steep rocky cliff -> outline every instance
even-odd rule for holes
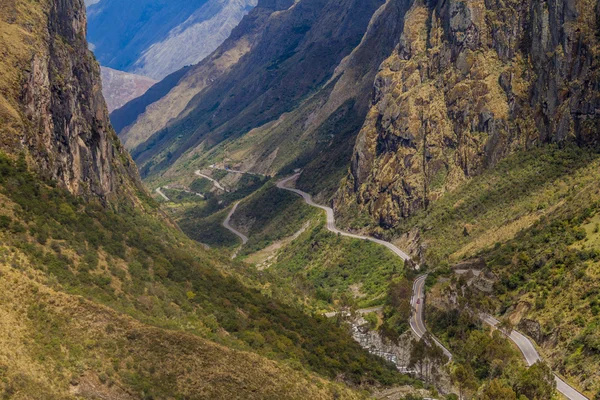
[[[2,88],[2,122],[0,126],[3,151],[14,154],[25,152],[30,163],[39,173],[58,182],[73,194],[92,195],[105,200],[140,186],[135,166],[119,142],[110,124],[104,99],[101,92],[100,69],[91,52],[87,50],[85,9],[81,0],[30,2],[22,0],[14,2],[3,2],[3,10],[0,17],[3,30],[2,45],[5,54],[0,81]]]
[[[356,143],[349,176],[337,195],[336,206],[339,213],[356,203],[383,227],[390,227],[421,209],[468,178],[495,164],[502,158],[518,149],[527,149],[544,143],[573,141],[583,145],[596,145],[600,139],[600,67],[599,28],[600,10],[597,2],[588,0],[470,1],[451,0],[447,1],[416,1],[406,16],[400,43],[393,53],[382,65],[376,79],[372,106]]]

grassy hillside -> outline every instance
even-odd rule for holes
[[[464,185],[442,197],[427,210],[406,221],[397,232],[418,231],[421,239],[420,247],[426,262],[432,269],[462,263],[489,271],[492,292],[473,291],[469,299],[473,306],[491,310],[507,318],[536,341],[554,370],[564,375],[589,395],[595,395],[600,389],[600,378],[595,367],[600,361],[597,345],[599,269],[600,265],[600,241],[598,231],[600,203],[600,192],[596,177],[600,162],[597,152],[572,146],[562,148],[550,146],[516,154],[499,163],[497,167],[469,181]],[[405,236],[399,242],[407,244]]]
[[[327,231],[323,217],[312,218],[310,227],[296,239],[280,251],[275,261],[269,268],[269,272],[284,280],[287,284],[297,288],[316,300],[321,306],[330,308],[334,303],[351,298],[357,307],[364,307],[383,304],[393,275],[403,274],[403,262],[392,253],[373,243],[339,236]]]
[[[6,260],[11,252],[3,245],[0,266],[0,303],[11,307],[0,307],[0,393],[3,398],[30,399],[110,398],[115,399],[166,398],[213,399],[330,399],[335,397],[353,399],[364,398],[361,394],[352,392],[341,384],[332,384],[318,377],[247,352],[234,350],[182,331],[161,329],[141,323],[129,317],[81,297],[54,290],[41,283],[46,278],[30,264],[17,267]]]
[[[278,240],[291,236],[298,232],[309,218],[315,214],[315,210],[305,204],[301,198],[289,192],[278,189],[272,181],[247,199],[241,202],[232,218],[232,224],[238,229],[246,234],[250,239],[241,251],[240,255],[250,254],[268,247]]]
[[[39,284],[70,296],[79,295],[130,316],[142,323],[216,341],[234,348],[252,351],[317,373],[328,378],[337,377],[354,384],[379,382],[389,384],[401,380],[393,367],[365,353],[343,328],[338,328],[321,318],[313,318],[241,284],[227,260],[217,254],[202,251],[179,232],[168,227],[153,215],[158,213],[153,202],[142,196],[142,210],[121,204],[109,209],[94,203],[86,203],[30,173],[23,159],[15,160],[2,156],[0,160],[0,233],[2,245],[2,264],[10,266],[15,273],[37,280]],[[50,316],[47,323],[63,332],[70,330],[69,326]],[[160,386],[147,382],[148,390],[160,393]],[[148,368],[162,370],[161,366],[148,362]],[[83,347],[81,357],[89,357],[88,352]]]

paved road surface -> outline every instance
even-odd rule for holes
[[[242,246],[246,244],[249,240],[247,236],[246,236],[242,233],[238,231],[230,225],[230,221],[237,208],[239,204],[239,202],[237,202],[233,207],[226,218],[223,223],[223,227],[230,231],[239,237],[242,241],[242,245],[238,247],[235,251],[232,256],[232,259],[237,257],[237,255],[239,252]]]
[[[299,174],[297,174],[278,182],[277,187],[281,189],[293,192],[301,196],[307,204],[313,207],[319,208],[325,211],[327,215],[327,227],[329,231],[344,236],[362,240],[366,240],[377,243],[386,247],[389,249],[405,261],[412,259],[407,254],[394,245],[388,242],[374,238],[353,234],[338,230],[335,225],[335,219],[333,209],[318,204],[313,201],[311,195],[300,190],[292,188],[289,188],[285,185],[299,176]]]
[[[225,189],[219,182],[207,175],[203,174],[202,174],[200,170],[198,170],[194,172],[196,175],[201,177],[207,179],[212,182],[215,187],[225,192],[229,192],[229,190]]]
[[[420,338],[428,332],[424,322],[423,316],[425,297],[425,282],[427,275],[423,275],[415,279],[413,286],[413,295],[411,301],[411,306],[414,311],[411,315],[410,320],[410,326],[414,333]],[[435,338],[433,338],[434,342],[441,348],[450,361],[452,359],[452,355],[448,349],[444,346]]]
[[[167,201],[170,201],[170,199],[163,193],[161,188],[160,187],[155,190],[157,194],[158,194],[162,197]]]
[[[540,356],[531,340],[519,332],[514,329],[508,337],[512,341],[517,345],[527,362],[528,366],[530,366],[541,360]],[[570,386],[555,374],[555,378],[557,386],[557,390],[568,399],[573,400],[588,400],[586,397]],[[481,317],[484,322],[494,327],[498,326],[500,322],[492,316],[486,315],[482,315]]]
[[[278,188],[293,192],[301,196],[308,205],[327,211],[327,227],[330,231],[346,236],[364,240],[368,240],[386,246],[405,261],[411,259],[408,255],[390,243],[381,240],[368,237],[351,234],[338,230],[335,226],[335,217],[332,209],[315,203],[310,195],[300,190],[286,187],[286,184],[300,175],[296,174],[277,183]],[[416,279],[413,285],[413,295],[411,302],[414,311],[411,316],[410,323],[411,328],[416,335],[420,338],[427,332],[423,319],[424,299],[424,292],[425,282],[427,275],[422,275]],[[517,331],[513,331],[509,337],[519,348],[523,354],[529,366],[541,359],[534,346],[529,339]],[[570,400],[590,400],[588,399],[566,383],[559,377],[555,375],[557,386],[557,390]],[[500,322],[489,316],[485,316],[482,320],[495,327]],[[441,347],[447,356],[452,360],[452,355],[437,339],[433,338],[437,345]]]

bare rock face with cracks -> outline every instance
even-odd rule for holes
[[[355,203],[383,227],[390,227],[428,205],[472,176],[494,165],[506,155],[541,144],[573,142],[583,145],[597,145],[600,122],[600,85],[598,24],[600,13],[598,2],[585,0],[521,1],[468,1],[453,0],[444,2],[415,2],[405,17],[404,29],[398,46],[382,65],[375,81],[372,105],[356,143],[350,172],[335,201],[339,210]]]
[[[110,123],[106,106],[101,90],[100,69],[92,54],[88,49],[86,39],[86,19],[82,1],[78,0],[44,1],[35,7],[23,8],[21,4],[14,4],[3,11],[3,19],[9,33],[5,44],[19,46],[19,51],[7,52],[4,77],[0,83],[3,87],[1,136],[3,151],[13,154],[27,154],[27,160],[40,174],[56,181],[73,194],[96,197],[105,200],[141,187],[135,166],[119,141]]]

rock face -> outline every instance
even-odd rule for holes
[[[51,0],[41,2],[24,10],[20,1],[13,2],[2,14],[2,24],[5,32],[14,32],[13,36],[3,43],[17,43],[22,40],[22,33],[28,31],[35,33],[20,46],[11,47],[5,54],[6,59],[14,61],[12,68],[2,65],[5,76],[15,77],[12,81],[2,80],[3,91],[2,104],[9,104],[14,112],[0,132],[3,151],[14,154],[26,152],[28,162],[42,174],[57,181],[73,194],[96,197],[105,200],[140,186],[135,166],[119,142],[111,127],[105,103],[101,93],[100,70],[91,52],[87,49],[85,8],[82,0]],[[28,12],[39,19],[32,24]]]
[[[159,80],[187,65],[196,64],[215,50],[230,34],[232,30],[240,21],[256,4],[257,0],[175,0],[171,1],[135,0],[124,2],[120,0],[105,0],[89,4],[88,12],[90,17],[89,40],[101,64],[108,67]]]
[[[496,164],[498,160],[516,150],[553,142],[574,141],[581,144],[598,144],[600,123],[600,78],[598,36],[600,13],[598,2],[589,0],[509,1],[478,0],[472,1],[451,0],[443,2],[415,1],[406,17],[399,45],[381,67],[376,79],[372,105],[357,141],[347,181],[337,194],[336,207],[340,211],[356,203],[383,227],[391,227],[473,175]]]
[[[101,67],[101,71],[103,94],[105,98],[109,112],[111,112],[121,107],[132,100],[141,96],[147,92],[157,81],[143,76],[131,74],[105,67]]]

